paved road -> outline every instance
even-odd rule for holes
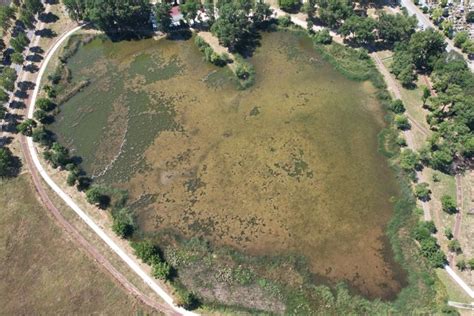
[[[133,257],[128,254],[102,229],[95,223],[93,219],[86,214],[50,177],[42,166],[32,139],[29,137],[22,141],[22,146],[24,153],[31,171],[40,175],[41,177],[62,200],[103,240],[150,288],[163,299],[168,306],[167,310],[171,310],[175,313],[183,315],[198,315],[175,305],[171,296],[162,288],[157,284],[155,280],[144,271]],[[56,51],[67,38],[78,30],[83,26],[78,26],[72,30],[62,34],[58,40],[47,53],[43,62],[39,70],[36,78],[34,91],[28,103],[28,118],[32,118],[34,111],[34,105],[40,89],[40,84],[48,63]],[[39,193],[42,189],[37,187]],[[56,212],[52,209],[53,214]]]

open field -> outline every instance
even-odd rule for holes
[[[16,179],[0,181],[0,205],[4,206],[0,215],[1,242],[0,251],[0,263],[2,267],[0,274],[0,290],[2,294],[0,301],[0,313],[5,314],[114,314],[132,314],[138,311],[151,312],[139,304],[134,298],[130,297],[82,251],[56,225],[36,198],[27,174],[23,174]]]

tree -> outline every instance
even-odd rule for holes
[[[457,32],[454,38],[454,44],[456,47],[461,48],[464,43],[469,39],[469,33],[466,31],[459,31],[461,32]]]
[[[427,104],[426,103],[426,102],[431,95],[431,92],[429,88],[425,86],[423,86],[423,92],[422,97],[423,105]]]
[[[158,263],[154,263],[152,267],[152,274],[155,278],[163,280],[168,280],[168,277],[169,279],[171,273],[171,269],[170,265],[166,262],[156,262]]]
[[[1,5],[0,8],[0,27],[4,32],[8,30],[10,28],[11,24],[11,20],[14,18],[15,14],[15,10],[11,6],[7,5]]]
[[[425,201],[429,200],[431,192],[431,191],[429,188],[429,184],[424,182],[415,185],[415,196],[419,199],[423,201]]]
[[[124,238],[129,238],[133,233],[135,229],[134,220],[132,215],[128,209],[124,208],[117,211],[114,211],[113,216],[113,222],[112,229],[119,237]]]
[[[43,124],[44,124],[48,123],[51,118],[44,110],[39,109],[35,111],[33,115],[34,118]]]
[[[4,177],[11,176],[13,170],[15,166],[15,158],[7,146],[2,148],[0,148],[0,177]]]
[[[298,0],[278,0],[278,4],[280,8],[284,11],[289,12],[293,12],[298,11],[300,6],[301,6],[301,2]]]
[[[49,147],[52,145],[54,138],[53,133],[45,128],[44,126],[40,126],[40,127],[34,129],[32,135],[32,137],[33,141],[39,143],[44,146]]]
[[[9,95],[5,90],[1,89],[0,90],[0,103],[4,103],[8,101],[9,101]]]
[[[86,8],[86,1],[80,0],[63,0],[63,3],[68,13],[71,18],[77,21],[84,19],[85,15]]]
[[[322,22],[332,28],[339,26],[340,22],[346,19],[353,14],[352,6],[350,0],[318,0],[317,2],[319,6],[319,17]]]
[[[430,264],[433,268],[438,268],[443,267],[446,261],[446,257],[445,256],[441,251],[438,244],[437,243],[435,238],[430,236],[429,238],[423,239],[420,243],[420,253],[426,258],[427,258]]]
[[[26,9],[34,14],[38,14],[44,11],[44,7],[42,1],[40,0],[24,0],[24,6]]]
[[[26,136],[32,136],[33,127],[34,129],[37,125],[36,121],[35,121],[32,119],[27,119],[25,120],[16,126],[17,131],[22,134]]]
[[[68,149],[56,142],[54,142],[51,147],[51,149],[44,152],[44,156],[45,160],[49,162],[51,164],[53,168],[64,167],[71,162]]]
[[[314,33],[313,39],[315,43],[320,44],[328,45],[331,44],[332,40],[329,30],[325,29],[318,31]]]
[[[413,236],[417,241],[421,241],[429,238],[432,234],[436,233],[436,228],[433,221],[419,221],[413,231]]]
[[[170,14],[171,6],[164,1],[156,4],[155,9],[155,14],[157,19],[158,29],[160,31],[166,34],[169,30],[172,22]]]
[[[396,127],[402,130],[406,130],[410,129],[411,126],[406,116],[401,114],[396,114],[394,120]]]
[[[28,29],[32,29],[34,28],[34,24],[36,20],[33,12],[30,11],[24,8],[21,8],[20,10],[19,21],[21,21]]]
[[[452,154],[446,149],[442,149],[440,150],[434,150],[431,155],[431,159],[430,162],[432,167],[437,170],[444,171],[448,171],[451,167],[453,160]]]
[[[463,259],[459,259],[458,261],[457,259],[456,266],[460,271],[464,271],[467,267],[466,261]]]
[[[431,70],[438,58],[445,52],[446,44],[443,35],[438,32],[431,29],[427,29],[427,30],[414,33],[411,37],[409,44],[409,48],[410,52],[413,57],[414,64],[418,70]]]
[[[22,53],[27,45],[31,42],[30,41],[24,31],[22,31],[18,33],[16,37],[14,37],[10,40],[10,44],[13,48],[16,51],[14,52]]]
[[[16,64],[20,65],[24,63],[24,58],[22,54],[17,52],[14,52],[11,56],[11,61]]]
[[[444,231],[445,237],[449,240],[451,240],[453,237],[452,229],[450,227],[446,227]]]
[[[46,112],[48,112],[52,111],[55,107],[56,106],[50,99],[46,98],[38,98],[35,105],[37,108]]]
[[[344,36],[352,35],[355,42],[360,45],[368,44],[373,42],[375,38],[374,29],[375,31],[376,22],[371,18],[367,18],[356,15],[352,15],[346,20],[345,20],[343,25],[339,28],[339,32]]]
[[[452,196],[448,195],[443,195],[441,199],[443,212],[444,211],[449,214],[452,214],[457,212],[457,205],[455,200]]]
[[[145,0],[123,0],[119,1],[115,0],[93,0],[86,2],[85,18],[91,21],[94,25],[108,34],[115,36],[119,35],[132,36],[137,36],[140,32],[150,30],[151,24],[150,26],[149,20],[151,12],[149,1]]]
[[[250,28],[251,25],[246,12],[241,6],[233,2],[232,2],[222,4],[219,8],[219,16],[211,28],[212,33],[219,39],[219,43],[233,51],[249,34]]]
[[[109,197],[103,193],[103,189],[99,187],[93,186],[86,191],[86,197],[87,201],[91,204],[96,205],[103,209],[105,209],[108,205],[110,201]]]
[[[180,10],[184,17],[186,21],[190,24],[196,19],[198,11],[201,5],[199,1],[197,0],[189,0],[185,2],[186,3],[180,5]]]
[[[448,248],[451,252],[460,253],[461,253],[461,246],[458,240],[456,239],[452,239],[454,240],[450,240],[448,244]]]
[[[411,36],[415,31],[417,24],[417,20],[415,16],[409,16],[406,14],[390,14],[382,13],[379,18],[377,24],[378,37],[388,44],[391,45],[398,41],[405,42],[409,40]]]
[[[145,241],[132,242],[131,245],[135,252],[135,255],[143,261],[144,263],[151,264],[155,262],[161,262],[161,260],[159,254],[158,248],[154,245],[148,240],[143,240]]]
[[[400,157],[400,167],[404,170],[408,172],[414,172],[417,167],[418,167],[419,163],[419,158],[417,154],[413,151],[410,149],[405,149],[401,152]]]
[[[265,24],[271,17],[273,13],[273,11],[270,6],[270,5],[266,3],[262,0],[257,0],[253,14],[252,19],[254,24],[259,27]]]
[[[15,69],[8,67],[4,68],[0,76],[0,84],[5,90],[9,91],[13,91],[15,87],[15,82],[17,79],[17,74],[15,70]]]
[[[390,110],[395,113],[399,114],[405,112],[405,108],[403,103],[402,100],[398,99],[394,100],[393,100],[390,105]]]

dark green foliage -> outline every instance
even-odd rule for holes
[[[401,151],[400,158],[400,167],[411,176],[413,176],[416,170],[419,166],[419,158],[417,154],[413,151],[410,149],[403,149],[405,150]]]
[[[287,12],[293,12],[298,11],[301,5],[301,4],[300,0],[278,0],[278,4],[281,9]]]
[[[3,69],[0,76],[0,84],[5,90],[9,91],[13,91],[15,87],[15,82],[17,78],[17,74],[15,70],[13,68],[7,67],[5,68],[3,68]]]
[[[143,0],[123,0],[119,1],[113,0],[90,0],[83,3],[79,1],[69,0],[63,0],[68,12],[76,19],[83,19],[90,20],[96,27],[113,36],[121,35],[130,36],[134,36],[144,31],[149,31],[151,27],[149,21],[151,10],[149,1]]]
[[[457,239],[452,239],[454,240],[450,240],[448,244],[448,248],[451,252],[460,253],[462,252],[460,243],[459,242]]]
[[[161,259],[159,253],[159,249],[148,240],[143,240],[145,241],[131,242],[131,245],[135,252],[135,255],[143,261],[144,263],[151,264],[155,262],[161,262]]]
[[[317,3],[319,6],[319,16],[321,21],[325,24],[332,28],[338,26],[341,22],[341,21],[346,19],[353,14],[352,6],[350,1],[346,0],[318,0]]]
[[[456,201],[452,196],[448,195],[443,195],[441,199],[442,207],[443,211],[444,211],[449,214],[453,214],[457,212],[457,206]]]
[[[374,19],[367,17],[361,17],[357,15],[353,15],[346,19],[343,25],[339,28],[339,32],[344,36],[352,36],[355,43],[359,45],[363,45],[372,43],[375,39],[375,30],[376,22]]]
[[[435,225],[433,221],[419,221],[413,231],[413,238],[418,241],[423,241],[421,240],[428,239],[432,234],[436,233],[436,229]]]
[[[152,264],[152,274],[155,278],[163,280],[168,280],[170,276],[171,272],[171,268],[169,264],[166,262],[157,262]]]
[[[11,56],[11,61],[16,64],[20,64],[19,65],[23,64],[24,60],[24,58],[22,54],[17,52],[14,52]]]
[[[22,134],[26,136],[32,136],[33,127],[34,129],[37,125],[36,121],[35,121],[31,119],[27,119],[25,120],[16,126],[17,131]]]
[[[255,26],[260,27],[264,27],[265,25],[270,19],[273,13],[273,11],[270,7],[270,5],[266,3],[262,0],[257,0],[255,6],[254,12],[252,18],[252,20]]]
[[[459,270],[464,271],[467,267],[466,261],[463,259],[459,259],[458,261],[457,259],[456,266]]]
[[[15,15],[15,11],[14,10],[11,6],[7,5],[1,5],[0,8],[0,27],[3,31],[7,31],[10,27],[11,26],[11,22]]]
[[[253,85],[253,84],[255,80],[255,70],[253,65],[247,62],[242,59],[238,59],[240,60],[237,60],[237,65],[235,70],[236,76],[240,79],[241,87],[245,89]]]
[[[105,194],[103,188],[95,186],[93,186],[86,191],[86,197],[87,201],[91,204],[96,205],[103,209],[107,208],[110,203],[110,197]]]
[[[34,112],[33,116],[35,119],[43,124],[46,124],[50,122],[51,121],[51,117],[48,113],[41,109],[39,109]]]
[[[199,10],[201,5],[199,1],[197,0],[188,0],[181,4],[180,6],[180,10],[184,17],[187,22],[190,23],[197,17],[198,10]]]
[[[395,113],[399,114],[405,112],[405,108],[403,103],[402,100],[398,99],[394,100],[393,100],[390,105],[390,110]]]
[[[226,65],[229,59],[229,57],[225,54],[220,55],[215,52],[200,36],[196,36],[195,39],[195,43],[198,47],[200,51],[204,53],[205,60],[214,64],[221,67]]]
[[[404,115],[400,114],[398,114],[394,116],[394,121],[398,129],[399,128],[401,130],[407,130],[411,128],[411,124],[409,123],[408,118]]]
[[[23,3],[24,6],[26,10],[34,14],[38,14],[44,11],[44,7],[42,1],[40,0],[24,0]]]
[[[446,44],[444,38],[442,34],[430,28],[426,30],[414,33],[411,37],[409,44],[409,49],[411,54],[413,58],[413,62],[417,70],[431,70],[439,57],[445,52]]]
[[[446,227],[444,233],[445,237],[449,240],[453,238],[453,233],[451,228],[450,227]]]
[[[157,20],[157,24],[158,30],[164,33],[166,33],[170,30],[171,22],[172,22],[170,14],[171,8],[171,6],[165,2],[161,2],[163,3],[157,3],[155,7],[155,13]]]
[[[319,44],[328,45],[332,43],[332,37],[330,34],[329,30],[325,29],[321,30],[314,33],[313,40],[316,44]]]
[[[35,106],[39,109],[46,112],[52,111],[56,106],[50,99],[46,98],[39,98],[38,100],[37,98],[36,104]]]
[[[199,305],[199,301],[194,293],[191,292],[181,288],[177,288],[175,293],[177,297],[176,305],[177,303],[177,305],[186,309],[191,310],[197,308]]]
[[[287,27],[291,25],[292,22],[291,19],[290,15],[287,14],[287,15],[282,16],[278,18],[278,24],[283,27]]]
[[[114,209],[112,213],[113,218],[113,222],[112,229],[119,237],[124,238],[129,238],[133,233],[135,229],[135,224],[134,220],[133,215],[127,208],[121,208],[119,209]]]
[[[404,13],[404,14],[396,13],[398,14],[390,14],[382,13],[379,18],[377,23],[377,27],[378,33],[379,38],[386,42],[387,44],[392,45],[399,41],[404,42],[408,41],[414,32],[417,25],[417,20],[415,16],[410,16]]]
[[[53,144],[54,137],[53,133],[45,128],[44,126],[40,126],[40,127],[34,129],[32,133],[32,137],[33,141],[38,143],[42,145],[43,146],[49,147]]]
[[[12,175],[15,168],[15,158],[7,146],[2,148],[0,148],[0,177],[7,177]]]
[[[429,200],[431,192],[431,191],[429,188],[429,184],[424,182],[423,183],[419,183],[415,185],[415,196],[419,199],[423,201],[425,201]]]
[[[15,37],[10,40],[10,44],[13,48],[16,51],[14,52],[22,53],[27,45],[31,42],[23,31],[21,32],[19,32],[16,37]]]
[[[437,243],[436,238],[431,236],[420,241],[420,252],[428,261],[433,268],[439,268],[443,267],[446,263],[446,258],[444,254]]]
[[[232,50],[248,37],[250,32],[251,23],[247,15],[246,9],[240,3],[227,1],[219,6],[219,14],[217,19],[211,28],[212,33],[219,39],[220,44]]]
[[[54,142],[50,149],[44,152],[44,156],[45,160],[49,162],[53,168],[64,167],[71,162],[71,160],[69,156],[69,151],[64,147],[56,142]]]

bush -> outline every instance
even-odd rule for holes
[[[458,240],[454,239],[452,240],[450,240],[448,244],[448,249],[453,252],[460,253],[461,253],[461,246]]]
[[[457,212],[457,207],[456,200],[451,196],[447,195],[443,195],[441,199],[442,207],[443,211],[444,211],[449,214],[453,214]]]
[[[35,121],[31,119],[27,119],[25,120],[16,126],[17,131],[26,136],[32,136],[33,130],[37,125],[36,121]]]
[[[465,270],[467,267],[466,261],[463,259],[459,259],[456,263],[456,267],[461,271]]]
[[[300,0],[278,0],[278,4],[281,9],[288,12],[294,12],[300,9],[301,4]]]
[[[87,201],[91,204],[96,205],[103,209],[107,208],[110,203],[110,197],[103,193],[103,189],[99,187],[90,187],[86,192],[86,197]]]
[[[47,112],[52,111],[55,107],[55,105],[50,99],[46,98],[41,98],[37,100],[35,106],[39,109]]]
[[[467,264],[471,270],[474,270],[474,258],[472,258],[468,260],[467,263]]]
[[[135,230],[135,225],[133,215],[127,208],[123,208],[119,210],[114,210],[113,215],[113,222],[112,229],[119,237],[124,238],[128,238],[133,235],[133,233]]]
[[[278,20],[278,25],[282,26],[283,27],[289,27],[292,23],[290,15],[284,15],[286,16],[279,17]]]
[[[196,308],[199,304],[199,301],[195,295],[195,294],[188,291],[180,288],[181,289],[176,289],[176,293],[177,299],[176,304],[179,306],[189,310]]]
[[[396,99],[395,101],[394,99],[390,105],[390,110],[395,113],[399,114],[405,112],[405,108],[403,103],[400,99]]]
[[[11,176],[15,166],[15,158],[9,149],[5,147],[1,148],[0,149],[0,177],[4,177]]]
[[[135,252],[135,255],[143,261],[144,263],[151,264],[158,262],[162,262],[159,253],[159,249],[148,240],[144,240],[146,241],[132,242],[131,245]]]
[[[249,63],[242,60],[239,60],[237,64],[235,72],[237,77],[241,80],[241,85],[244,89],[249,87],[254,84],[255,76],[255,70],[253,66]]]
[[[436,233],[436,229],[435,225],[433,221],[419,221],[413,231],[413,238],[419,241],[429,238],[432,234]]]
[[[319,44],[328,45],[332,43],[332,37],[328,29],[324,29],[316,32],[315,33],[313,37],[313,41],[317,44]]]
[[[453,236],[452,229],[450,227],[446,227],[444,231],[444,233],[445,237],[449,240],[453,238]]]
[[[168,280],[170,276],[171,272],[171,268],[169,264],[166,262],[157,262],[152,265],[152,274],[155,278],[163,280]]]
[[[431,192],[429,188],[429,184],[427,183],[420,183],[415,185],[415,196],[419,199],[423,201],[425,201],[429,200]]]
[[[446,258],[443,252],[441,251],[439,246],[436,241],[436,238],[430,236],[420,242],[420,248],[421,248],[420,252],[428,261],[433,268],[439,268],[443,267],[446,262]]]
[[[401,114],[396,114],[398,115],[395,115],[394,121],[398,129],[403,130],[407,130],[411,128],[411,126],[406,116]]]

